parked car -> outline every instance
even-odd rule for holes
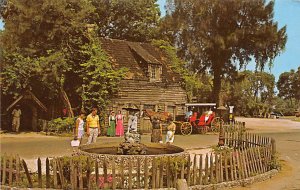
[[[277,119],[284,116],[282,113],[278,112],[271,112],[270,117],[272,118],[276,118]]]

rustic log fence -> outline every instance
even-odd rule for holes
[[[121,161],[103,159],[97,161],[85,156],[64,157],[54,158],[47,158],[43,162],[39,157],[36,162],[37,166],[37,172],[28,171],[27,163],[18,156],[6,155],[1,155],[0,180],[2,185],[22,187],[32,187],[62,189],[136,189],[167,188],[176,187],[176,183],[177,179],[185,179],[189,186],[214,184],[224,182],[243,179],[263,173],[271,170],[275,152],[275,142],[273,139],[248,133],[227,132],[225,140],[227,147],[231,151],[216,151],[213,153],[190,155],[185,159],[175,159],[168,157],[161,157],[150,160],[146,157],[142,161],[140,157],[128,159],[130,160],[121,159]]]

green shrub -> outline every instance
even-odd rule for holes
[[[47,131],[55,132],[56,133],[71,132],[73,130],[75,123],[75,118],[72,118],[68,117],[63,119],[61,118],[57,118],[50,121],[49,120]]]

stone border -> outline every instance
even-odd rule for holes
[[[220,189],[237,187],[239,186],[244,187],[251,184],[264,181],[271,178],[277,174],[278,172],[278,170],[274,169],[264,173],[244,179],[232,181],[219,183],[217,184],[202,185],[190,186],[189,189],[192,190],[203,190]]]

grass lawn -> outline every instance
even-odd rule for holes
[[[282,118],[287,119],[294,121],[300,122],[300,117],[292,116],[285,116]]]

